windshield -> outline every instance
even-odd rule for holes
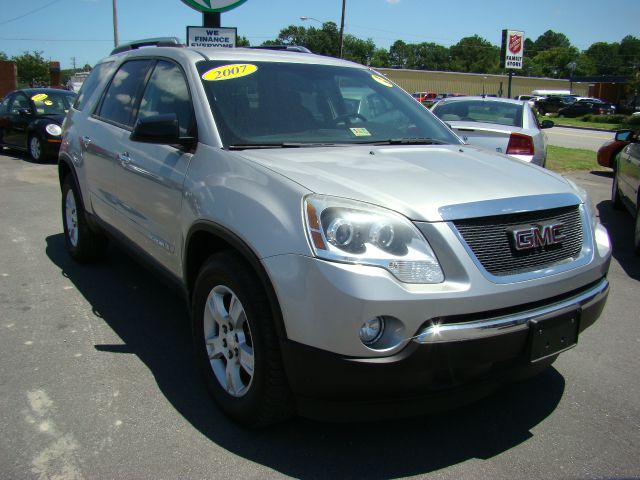
[[[44,115],[65,115],[75,98],[75,94],[64,91],[59,92],[37,93],[31,97],[36,109],[37,114]]]
[[[249,64],[218,62],[201,62],[198,67],[223,143],[225,147],[295,144],[363,144],[390,141],[420,140],[426,143],[460,143],[459,139],[444,125],[437,121],[427,110],[399,88],[384,78],[365,68],[336,67],[324,65],[266,62],[253,62]]]
[[[434,107],[433,113],[444,121],[454,121],[477,122],[488,123],[520,127],[522,126],[523,104],[506,102],[477,100],[470,100],[466,101],[461,101],[441,102]]]

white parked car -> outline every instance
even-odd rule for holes
[[[553,127],[553,122],[545,119],[541,124],[532,109],[527,102],[500,98],[481,97],[447,98],[439,102],[432,108],[432,112],[451,127],[466,143],[506,154],[524,161],[541,166],[545,165],[547,148],[546,137],[542,129]]]

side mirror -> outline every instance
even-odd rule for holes
[[[554,122],[550,120],[543,120],[541,123],[540,128],[542,129],[546,129],[554,127]]]
[[[152,116],[140,119],[136,124],[130,136],[130,140],[138,142],[171,145],[179,145],[187,147],[193,146],[196,140],[192,137],[180,137],[180,131],[176,113],[165,114]]]
[[[620,141],[629,142],[633,140],[633,131],[631,130],[621,130],[616,132],[615,137],[615,141]]]

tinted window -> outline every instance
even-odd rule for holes
[[[133,112],[137,99],[141,92],[147,72],[151,64],[151,60],[133,60],[122,65],[113,78],[104,96],[98,115],[102,118],[120,125],[131,127],[133,124]]]
[[[453,101],[448,103],[440,104],[434,108],[433,113],[444,121],[465,121],[489,123],[522,127],[523,104],[494,101],[471,100],[469,101]]]
[[[145,90],[139,109],[138,117],[142,118],[174,112],[177,116],[181,136],[193,136],[194,118],[191,99],[185,78],[181,70],[177,65],[164,61],[159,61],[156,65]]]
[[[18,114],[20,109],[27,109],[31,110],[31,104],[25,94],[19,93],[14,96],[12,102],[9,107],[11,114]]]
[[[76,110],[82,110],[85,106],[87,101],[95,90],[98,84],[106,75],[113,63],[114,62],[107,62],[96,65],[89,75],[83,83],[73,106]]]
[[[65,115],[75,98],[75,94],[74,94],[61,90],[58,92],[50,92],[46,94],[38,94],[33,96],[32,100],[35,106],[37,114],[42,115]]]

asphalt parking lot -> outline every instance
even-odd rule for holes
[[[298,419],[265,431],[248,431],[233,425],[213,406],[193,366],[186,306],[171,290],[113,246],[104,262],[91,266],[77,266],[65,254],[60,216],[60,195],[54,163],[35,165],[23,155],[5,150],[0,153],[0,307],[0,479],[143,479],[350,478],[384,479],[408,477],[457,479],[570,478],[640,478],[640,259],[632,254],[632,219],[628,213],[613,211],[609,199],[611,175],[605,171],[570,175],[589,191],[615,247],[610,273],[611,293],[602,318],[580,337],[578,347],[563,354],[553,367],[530,381],[513,385],[470,407],[438,415],[398,421],[343,425],[327,424]]]

